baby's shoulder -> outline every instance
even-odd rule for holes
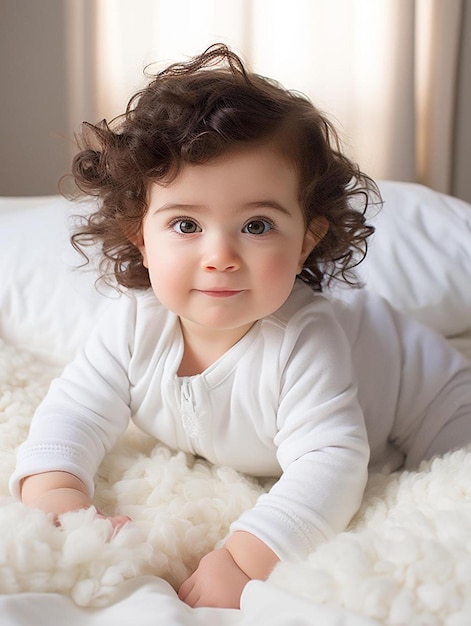
[[[281,357],[289,359],[294,352],[300,353],[316,351],[323,345],[336,343],[335,337],[343,335],[342,331],[338,323],[331,302],[319,292],[315,292],[307,285],[297,282],[286,302],[275,312],[263,320],[260,327],[262,336],[272,347],[276,345],[277,350]]]
[[[278,362],[284,371],[288,368],[294,368],[298,373],[305,370],[306,375],[313,376],[322,371],[326,362],[333,362],[337,359],[347,359],[350,351],[350,347],[346,335],[338,321],[333,306],[329,299],[319,292],[314,292],[309,286],[302,284],[296,284],[290,296],[283,306],[264,321],[263,333],[272,352],[278,354]]]
[[[323,318],[335,318],[334,311],[331,302],[323,294],[314,291],[307,285],[298,281],[295,285],[289,297],[283,305],[274,313],[270,317],[272,322],[277,323],[286,328],[293,326],[299,327],[305,324],[317,323]]]

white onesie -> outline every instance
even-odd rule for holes
[[[34,416],[28,440],[19,448],[17,465],[9,486],[18,497],[21,478],[36,473],[60,469],[78,476],[93,494],[93,479],[100,463],[132,419],[141,429],[174,448],[184,450],[253,475],[280,477],[274,487],[232,525],[232,530],[246,530],[261,538],[281,559],[301,557],[334,533],[342,532],[359,506],[366,481],[370,446],[372,463],[396,468],[404,462],[415,466],[422,458],[471,441],[471,365],[438,336],[395,312],[382,299],[362,291],[344,291],[325,297],[298,282],[288,300],[277,312],[257,322],[239,342],[199,376],[179,377],[177,373],[184,350],[179,319],[159,304],[152,291],[130,292],[111,304],[82,351],[55,382]]]

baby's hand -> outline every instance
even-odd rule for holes
[[[129,517],[123,515],[107,516],[98,511],[97,512],[97,517],[108,520],[111,524],[115,532],[122,528],[124,525],[133,520]]]
[[[63,487],[41,492],[35,495],[31,494],[27,497],[23,497],[23,502],[27,505],[34,508],[40,509],[48,513],[53,513],[56,520],[61,515],[67,512],[90,508],[93,504],[92,500],[83,492],[74,488]]]
[[[240,608],[240,600],[243,589],[250,579],[237,565],[227,549],[223,548],[208,554],[202,558],[196,570],[181,586],[178,593],[180,599],[192,607]]]
[[[42,494],[36,498],[25,503],[29,506],[40,509],[48,513],[52,513],[55,525],[61,527],[60,519],[61,515],[70,512],[90,508],[94,506],[93,502],[83,492],[68,488],[59,488]],[[131,520],[128,516],[120,515],[109,516],[96,509],[98,518],[107,519],[116,533],[122,527]]]
[[[60,526],[59,518],[62,514],[73,511],[90,508],[94,505],[86,490],[84,483],[74,476],[65,472],[48,472],[29,476],[23,482],[21,496],[23,502],[27,505],[53,514],[56,525]],[[117,530],[131,519],[126,516],[119,515],[113,516],[107,516],[97,510],[98,517],[109,520],[113,528]]]

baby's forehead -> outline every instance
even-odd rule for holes
[[[298,204],[299,194],[299,175],[293,163],[271,144],[259,144],[241,147],[225,152],[217,157],[198,163],[181,162],[178,171],[174,170],[172,179],[154,180],[148,190],[149,202],[160,206],[183,207],[187,206],[198,207],[212,206],[237,207],[278,207],[290,207]]]

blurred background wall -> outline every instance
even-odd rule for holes
[[[0,195],[41,195],[57,193],[59,178],[68,172],[75,148],[73,138],[83,120],[96,121],[122,113],[130,96],[145,83],[143,68],[154,61],[158,68],[200,52],[216,40],[229,44],[255,71],[279,80],[285,87],[305,92],[319,108],[329,113],[345,142],[347,151],[365,171],[377,178],[418,182],[471,201],[471,0],[0,0]]]

